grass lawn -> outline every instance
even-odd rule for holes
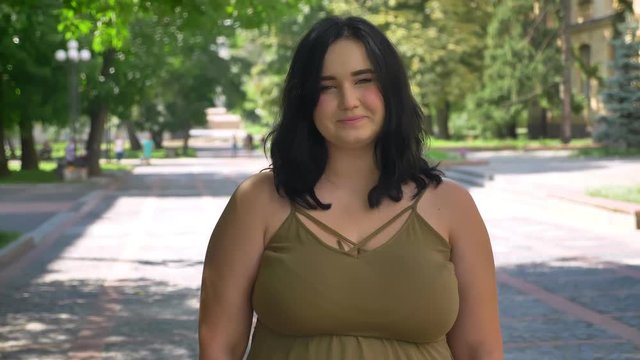
[[[120,163],[120,164],[113,161],[111,162],[102,162],[101,161],[100,166],[103,172],[118,171],[128,171],[134,168],[133,167],[133,166]]]
[[[9,164],[9,169],[11,173],[8,177],[0,178],[0,183],[8,184],[29,183],[50,183],[61,182],[63,181],[56,176],[55,171],[57,164],[55,161],[39,161],[39,170],[20,171],[20,163],[11,161]],[[129,171],[133,167],[128,165],[113,163],[101,163],[101,168],[104,172],[117,171]]]
[[[462,160],[463,156],[456,152],[430,149],[425,152],[424,156],[427,160],[437,162],[445,160]]]
[[[8,177],[4,177],[0,178],[0,183],[47,183],[60,182],[54,171],[57,165],[52,161],[41,161],[38,170],[34,170],[20,171],[20,167],[19,163],[13,162],[9,162],[9,169],[11,173]]]
[[[469,150],[478,149],[503,149],[507,148],[514,149],[520,149],[544,147],[563,146],[562,142],[558,139],[546,139],[532,140],[524,138],[518,139],[490,139],[464,140],[446,140],[431,138],[429,145],[431,149],[464,148]],[[592,140],[587,138],[588,139],[575,139],[571,141],[570,146],[587,146],[592,145]]]
[[[167,153],[167,149],[163,148],[164,149],[154,149],[152,152],[152,159],[161,159],[173,157],[176,157],[176,156],[169,156]],[[129,149],[125,149],[124,158],[131,159],[140,159],[142,156],[142,150],[138,151]],[[195,150],[190,148],[188,149],[186,154],[182,154],[182,148],[177,149],[177,157],[194,157],[197,156]],[[110,157],[115,158],[115,153],[112,153]]]
[[[65,157],[65,148],[68,142],[51,142],[52,153],[51,155],[53,159]],[[129,158],[138,159],[142,157],[142,150],[131,150],[128,146],[128,141],[125,149],[124,158]],[[166,149],[154,149],[152,153],[152,158],[168,158],[167,151]],[[189,148],[186,154],[182,154],[182,150],[181,146],[178,150],[179,156],[190,157],[195,157],[195,150]],[[115,159],[115,153],[113,150],[113,144],[109,146],[110,152],[110,158]],[[107,144],[103,142],[102,147],[103,152],[107,150]],[[21,153],[20,148],[16,148],[16,154],[19,158]],[[77,148],[81,150],[84,146],[84,143],[80,143]],[[39,144],[36,149],[39,150],[41,146]],[[104,158],[106,155],[102,154]]]
[[[17,239],[18,239],[21,234],[17,232],[14,232],[0,231],[0,248],[4,247],[13,241]]]
[[[606,148],[602,148],[580,149],[576,151],[576,156],[581,157],[636,157],[640,156],[640,149],[620,149]]]
[[[591,189],[587,191],[587,194],[591,196],[611,199],[640,204],[640,185],[636,186],[632,186],[628,187],[620,186],[611,186]]]

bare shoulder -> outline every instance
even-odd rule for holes
[[[269,171],[265,171],[253,175],[243,181],[236,190],[234,197],[241,207],[246,209],[250,209],[251,215],[254,219],[259,220],[265,225],[265,239],[268,239],[275,230],[284,220],[290,211],[290,203],[288,199],[278,193],[275,187],[273,173]]]
[[[417,205],[418,213],[422,216],[450,243],[457,227],[461,224],[461,219],[467,219],[478,216],[476,205],[468,190],[463,186],[452,180],[444,178],[441,184],[427,188],[424,194]]]
[[[235,192],[234,196],[244,200],[245,199],[251,199],[255,201],[267,200],[278,194],[275,190],[273,179],[273,173],[265,171],[252,175],[241,182]]]
[[[431,186],[426,189],[418,204],[418,209],[421,213],[428,210],[432,207],[437,207],[439,210],[449,212],[457,212],[465,209],[471,206],[475,207],[473,200],[469,192],[465,187],[454,181],[443,177],[442,183],[436,186]]]

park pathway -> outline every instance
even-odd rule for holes
[[[202,262],[209,235],[229,196],[242,179],[267,165],[261,158],[219,158],[215,159],[185,159],[156,161],[152,166],[137,167],[133,175],[106,189],[102,201],[82,217],[46,237],[38,247],[8,267],[0,269],[0,359],[197,359],[197,310]],[[507,359],[640,359],[640,233],[629,226],[631,220],[608,212],[534,195],[522,181],[517,187],[505,190],[504,182],[496,181],[483,188],[470,188],[486,221],[492,237],[498,273],[502,324]]]

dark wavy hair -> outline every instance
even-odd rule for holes
[[[314,124],[313,115],[320,93],[320,79],[325,55],[331,44],[340,39],[347,38],[356,40],[363,44],[374,71],[384,100],[385,114],[382,128],[375,142],[375,161],[380,174],[377,184],[368,192],[368,203],[371,209],[379,206],[385,196],[396,202],[401,201],[403,194],[401,186],[409,181],[414,182],[417,188],[414,198],[432,184],[439,185],[442,181],[442,172],[422,158],[422,142],[427,139],[423,127],[424,115],[411,93],[408,78],[401,59],[393,45],[379,29],[363,18],[330,16],[316,22],[297,45],[286,78],[281,101],[280,118],[273,130],[266,136],[265,149],[267,141],[271,141],[270,153],[272,162],[269,168],[273,173],[276,191],[306,209],[329,209],[331,204],[324,203],[317,197],[314,188],[324,171],[327,163],[328,153],[325,140]]]

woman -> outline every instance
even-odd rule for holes
[[[391,42],[375,27],[362,18],[328,17],[316,23],[300,42],[294,54],[285,83],[281,118],[271,135],[271,170],[252,176],[237,188],[213,231],[205,261],[200,308],[200,359],[241,359],[246,349],[255,310],[257,320],[248,359],[502,359],[493,259],[488,234],[472,199],[465,189],[443,177],[421,157],[423,115],[412,96],[404,68]]]

